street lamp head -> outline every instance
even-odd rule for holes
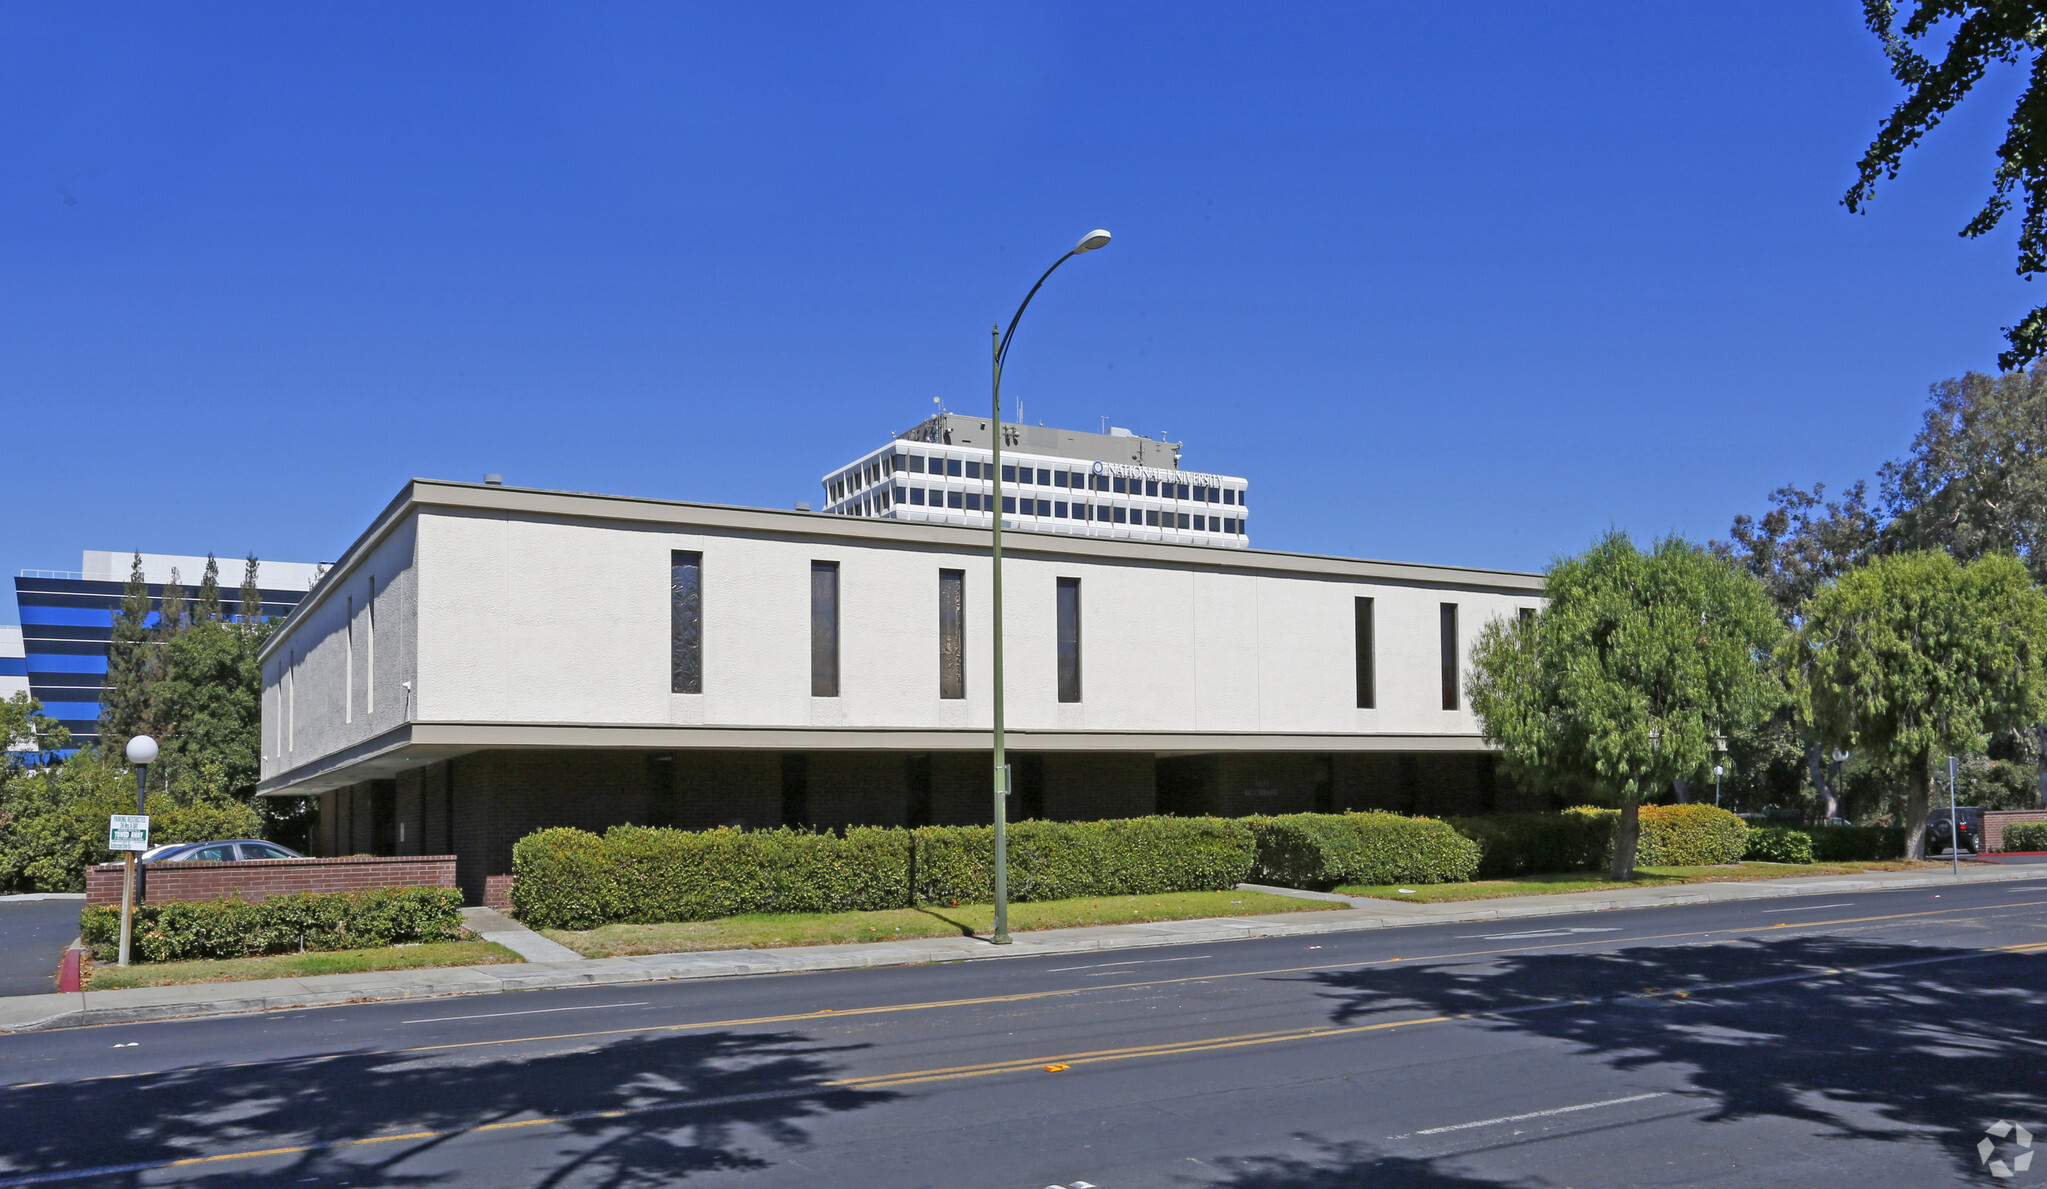
[[[159,746],[154,739],[146,735],[136,735],[127,742],[125,753],[127,759],[132,765],[145,766],[155,761],[159,753]]]
[[[1105,246],[1111,241],[1111,235],[1106,229],[1095,229],[1082,238],[1073,250],[1076,254],[1091,251]]]

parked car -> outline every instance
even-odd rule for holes
[[[191,843],[169,844],[143,852],[138,858],[142,863],[192,861],[246,861],[303,858],[307,856],[277,844],[259,840],[242,839]]]
[[[1962,853],[1979,854],[1982,848],[1983,828],[1981,807],[1957,807],[1954,811],[1954,828],[1950,828],[1950,811],[1946,806],[1929,811],[1927,821],[1926,852],[1929,856],[1948,852],[1952,844],[1958,844]]]

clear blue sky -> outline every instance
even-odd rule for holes
[[[1862,146],[1898,94],[1852,0],[1715,5],[554,5],[15,6],[0,37],[0,383],[11,447],[1,473],[0,566],[72,569],[82,547],[331,560],[412,475],[768,506],[818,499],[817,476],[927,414],[933,395],[970,411],[986,402],[988,327],[1081,232],[1103,225],[1116,243],[1061,270],[1020,330],[1006,387],[1033,422],[1171,432],[1190,466],[1249,476],[1261,548],[1531,569],[1612,527],[1709,539],[1781,483],[1865,477],[1908,445],[1931,381],[1994,365],[2000,334],[2037,296],[2012,276],[2012,233],[1966,242],[1954,234],[1980,201],[2011,85],[2001,78],[1933,138],[1864,218],[1837,205]]]

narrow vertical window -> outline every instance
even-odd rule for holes
[[[1376,708],[1374,656],[1374,599],[1367,597],[1357,597],[1354,601],[1356,692],[1356,704],[1358,708]]]
[[[1440,605],[1442,709],[1456,711],[1459,707],[1459,672],[1457,604],[1445,603]]]
[[[295,650],[290,650],[285,677],[286,683],[286,752],[295,750],[295,676],[297,664]]]
[[[701,554],[693,552],[672,552],[671,558],[671,690],[676,693],[699,694],[703,692],[701,647],[702,623]]]
[[[372,575],[368,580],[368,592],[365,609],[366,651],[365,669],[366,713],[373,715],[375,707],[375,619],[374,614],[376,591],[375,580]],[[422,831],[420,838],[425,839]]]
[[[1078,578],[1057,578],[1056,608],[1057,618],[1056,638],[1057,642],[1058,697],[1059,702],[1081,702],[1081,663],[1080,582]]]
[[[959,570],[940,570],[939,575],[939,684],[941,699],[963,699],[965,695],[964,656],[964,572]]]
[[[812,663],[811,693],[813,697],[839,697],[839,572],[837,562],[812,562],[811,567],[811,641]]]
[[[344,723],[352,723],[354,674],[355,632],[354,601],[350,595],[346,600],[344,684]]]

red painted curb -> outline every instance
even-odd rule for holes
[[[81,962],[83,951],[74,947],[65,951],[58,975],[58,992],[75,992],[82,991]]]

